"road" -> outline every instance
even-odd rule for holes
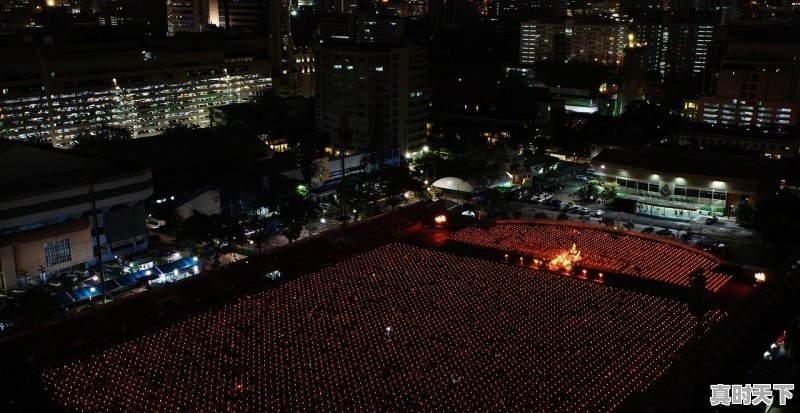
[[[633,230],[640,231],[647,227],[652,227],[657,231],[664,228],[671,230],[678,236],[689,229],[693,232],[712,239],[719,243],[723,243],[729,246],[730,251],[727,258],[733,258],[741,262],[749,262],[759,255],[760,251],[757,238],[751,230],[739,226],[733,219],[721,218],[717,223],[710,225],[705,224],[706,216],[701,216],[690,222],[669,220],[645,215],[618,214],[603,204],[578,200],[578,196],[574,195],[583,184],[575,181],[568,181],[563,183],[564,189],[555,193],[554,198],[565,202],[572,201],[579,205],[589,207],[593,212],[598,209],[606,211],[602,216],[616,220],[621,219],[622,224],[631,220],[634,225]],[[521,212],[521,219],[533,219],[536,213],[543,213],[550,219],[555,219],[560,214],[554,208],[525,201],[510,201],[506,207],[510,217],[517,211]],[[570,213],[568,220],[578,222],[587,222],[591,224],[602,225],[601,218],[592,217],[587,221],[582,221],[578,214]]]

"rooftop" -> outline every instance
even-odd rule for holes
[[[0,177],[0,185],[3,189],[0,200],[12,199],[31,194],[52,192],[57,189],[62,189],[86,185],[88,156],[74,152],[43,146],[32,145],[9,141],[0,141],[0,163],[2,170]],[[126,162],[113,161],[106,158],[101,158],[96,161],[99,166],[99,182],[110,181],[129,174],[142,172],[146,170],[145,166],[138,164]]]
[[[610,149],[606,149],[592,159],[591,164],[596,165],[607,163],[667,173],[746,179],[757,179],[776,175],[783,167],[783,163],[759,157],[706,151],[696,151],[676,148],[647,146],[627,146]]]

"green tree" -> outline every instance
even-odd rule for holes
[[[20,294],[16,300],[16,305],[9,306],[7,314],[13,318],[21,317],[25,321],[31,324],[35,324],[39,322],[44,321],[55,315],[59,307],[54,295],[47,291],[44,285],[38,285]]]
[[[197,252],[201,257],[213,259],[213,267],[218,268],[221,256],[227,253],[235,251],[236,242],[243,242],[245,238],[243,226],[234,218],[220,214],[215,215],[195,214],[179,224],[176,234],[176,243],[181,246],[187,247]]]
[[[602,198],[605,203],[612,202],[615,197],[617,189],[617,183],[607,182],[603,184]]]
[[[200,128],[198,124],[194,123],[188,124],[176,121],[172,121],[163,131],[163,134],[170,135],[175,135],[187,133],[196,130]]]
[[[271,179],[269,189],[256,199],[255,206],[259,208],[267,208],[271,211],[277,211],[283,198],[297,193],[297,187],[300,183],[283,175],[277,175]]]
[[[93,150],[109,144],[132,140],[132,134],[129,129],[122,127],[103,124],[99,130],[95,132],[83,131],[77,134],[74,139],[72,148],[80,151]]]
[[[247,225],[250,230],[254,231],[250,237],[258,252],[261,253],[265,244],[267,244],[274,235],[271,230],[272,219],[255,214],[253,214],[248,218]]]
[[[313,201],[297,194],[284,197],[281,201],[279,216],[278,220],[281,228],[281,234],[285,236],[290,243],[295,242],[300,236],[305,225],[319,217],[319,210],[317,204]]]
[[[790,193],[781,192],[777,194],[766,198],[759,201],[756,208],[756,222],[761,233],[768,239],[775,242],[789,241],[795,239],[800,229],[800,221],[797,217],[797,211],[800,211],[800,198]]]
[[[396,196],[391,196],[387,199],[387,203],[392,209],[393,210],[403,202],[405,198],[401,196],[395,195]]]
[[[737,223],[752,222],[755,218],[755,209],[747,201],[741,201],[735,205],[734,210],[734,214]]]
[[[350,209],[366,215],[372,215],[380,211],[378,202],[384,199],[393,208],[405,201],[403,194],[408,191],[423,195],[424,189],[420,182],[412,177],[409,169],[404,167],[389,167],[369,172],[365,171],[349,179],[349,183],[347,189],[348,201]]]

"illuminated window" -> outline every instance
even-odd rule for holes
[[[71,261],[71,256],[70,239],[63,239],[50,242],[44,244],[46,264],[48,267],[64,263]]]

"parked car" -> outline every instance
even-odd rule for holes
[[[714,216],[715,217],[710,217],[706,219],[705,224],[708,225],[712,225],[718,222],[719,221],[718,217]]]
[[[665,237],[675,238],[675,234],[671,231],[670,230],[665,228],[656,232],[656,236],[657,235]]]
[[[583,214],[588,214],[590,211],[590,209],[586,207],[580,207],[578,211]]]
[[[555,207],[560,207],[563,203],[564,202],[558,199],[551,199],[545,203]]]
[[[593,213],[593,214],[595,217],[599,217],[603,216],[604,212],[604,210],[595,210]]]
[[[166,221],[164,220],[152,218],[147,218],[146,223],[147,228],[152,229],[157,229],[165,225],[166,225]]]

